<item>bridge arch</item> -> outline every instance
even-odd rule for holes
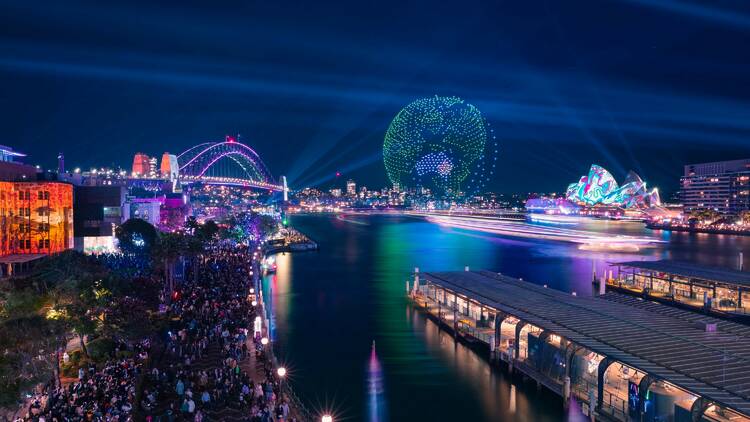
[[[179,171],[180,177],[184,180],[193,180],[211,183],[219,183],[236,184],[276,190],[281,190],[256,151],[244,144],[229,137],[223,142],[204,142],[188,149],[178,156]],[[217,163],[222,163],[227,160],[236,165],[234,174],[209,174],[209,170],[217,170]]]

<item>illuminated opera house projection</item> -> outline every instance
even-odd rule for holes
[[[620,187],[610,172],[598,165],[593,164],[587,175],[582,176],[579,182],[568,185],[566,197],[569,201],[587,206],[596,206],[600,205],[627,208],[646,208],[660,205],[660,197],[657,189],[648,190],[645,182],[634,172],[630,171]]]

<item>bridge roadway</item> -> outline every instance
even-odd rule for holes
[[[502,350],[502,327],[506,327],[506,321],[516,322],[515,342],[510,344],[509,359],[521,369],[531,364],[530,359],[522,360],[531,352],[518,349],[531,344],[518,336],[524,326],[529,325],[540,328],[545,335],[537,334],[543,341],[553,334],[561,349],[582,350],[599,355],[597,406],[597,411],[601,410],[606,380],[604,374],[612,363],[623,364],[643,376],[641,396],[645,399],[650,385],[668,384],[666,390],[688,392],[691,398],[688,410],[696,420],[750,420],[750,327],[612,293],[597,297],[576,296],[488,271],[466,271],[462,272],[416,273],[413,287],[409,288],[412,297],[434,315],[435,308],[440,321],[450,324],[461,335],[459,321],[475,333],[474,338],[488,344],[491,350]],[[626,389],[620,419],[627,419],[628,395]],[[723,419],[719,416],[708,418],[704,412],[720,415],[732,414],[732,418]],[[568,356],[565,375],[569,376],[571,360]],[[550,380],[537,380],[547,386]],[[565,388],[552,388],[559,393]],[[479,327],[485,327],[483,336]]]

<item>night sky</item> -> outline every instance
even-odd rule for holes
[[[57,152],[64,151],[68,166],[130,166],[134,152],[179,152],[198,143],[237,133],[258,152],[275,175],[286,174],[293,188],[314,184],[329,186],[336,171],[374,188],[387,184],[382,158],[383,135],[394,115],[409,102],[428,95],[457,95],[480,108],[500,139],[499,170],[488,187],[498,192],[561,191],[595,162],[611,170],[619,181],[630,168],[664,192],[675,191],[684,163],[750,157],[750,4],[746,1],[617,0],[567,1],[435,1],[319,2],[249,1],[227,2],[109,2],[1,0],[0,9],[0,142],[31,154],[28,163],[54,167]]]

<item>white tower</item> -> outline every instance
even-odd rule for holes
[[[283,188],[283,201],[286,202],[288,201],[288,188],[287,183],[286,176],[281,176],[281,180]]]

